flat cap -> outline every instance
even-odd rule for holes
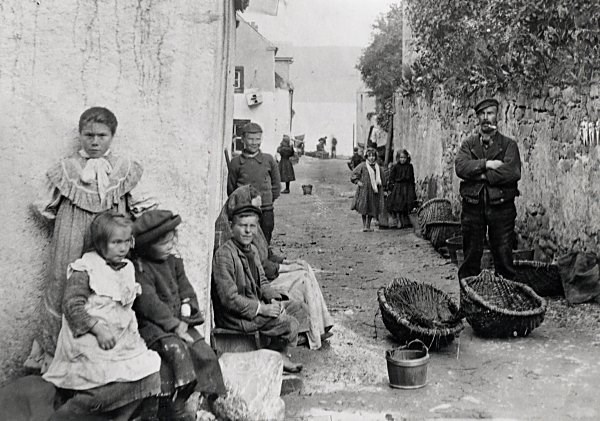
[[[495,99],[491,98],[487,98],[478,103],[474,108],[477,114],[484,110],[484,109],[493,106],[499,107],[499,102]]]
[[[246,185],[247,186],[242,186],[235,190],[229,197],[226,203],[226,208],[228,219],[232,220],[235,215],[246,214],[255,214],[262,217],[262,212],[260,208],[252,204],[252,196],[250,186]]]
[[[182,221],[180,215],[174,215],[171,211],[165,210],[159,210],[157,209],[144,212],[139,218],[135,220],[133,227],[133,234],[135,238],[136,246],[144,246],[154,242],[167,233],[175,229]]]
[[[242,127],[242,130],[243,134],[250,133],[263,133],[263,131],[260,125],[256,123],[252,122],[249,122]]]

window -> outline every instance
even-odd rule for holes
[[[243,93],[244,91],[244,67],[240,66],[236,66],[235,68],[234,81],[234,92],[237,93]]]
[[[244,125],[250,122],[250,120],[244,119],[234,119],[233,124],[233,133],[231,149],[233,154],[240,153],[243,149],[242,133],[242,129]]]

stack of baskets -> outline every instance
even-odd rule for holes
[[[546,309],[546,301],[540,297],[529,287],[523,284],[505,279],[499,276],[495,276],[491,271],[484,270],[477,276],[467,277],[460,280],[461,300],[461,311],[477,335],[488,337],[526,336],[543,322]]]
[[[415,282],[405,278],[396,278],[387,286],[378,289],[378,299],[383,321],[386,327],[400,343],[406,343],[416,339],[420,340],[433,349],[448,345],[460,334],[464,327],[458,307],[448,295],[428,284]]]
[[[564,291],[558,265],[536,261],[528,260],[515,260],[514,263],[516,274],[515,281],[522,283],[530,287],[539,295],[543,297],[560,296],[564,296]]]
[[[446,240],[457,235],[461,231],[461,226],[460,222],[456,221],[434,221],[426,223],[426,231],[425,238],[429,238],[429,239],[436,250],[442,247],[446,246]]]
[[[427,223],[442,221],[453,221],[451,203],[449,199],[439,198],[435,198],[427,201],[418,209],[417,214],[420,232],[427,240],[428,238],[426,228]]]
[[[457,235],[460,231],[460,222],[454,220],[452,213],[452,208],[450,200],[442,198],[434,198],[424,203],[418,210],[417,215],[420,231],[424,238],[430,240],[435,249],[439,249],[445,246],[446,240],[451,237]]]

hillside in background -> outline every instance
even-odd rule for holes
[[[304,47],[291,46],[282,47],[278,55],[291,55],[294,60],[290,70],[291,78],[295,88],[294,95],[294,102],[325,102],[329,103],[340,102],[344,103],[355,102],[357,89],[361,86],[361,78],[356,65],[362,49],[358,47]]]

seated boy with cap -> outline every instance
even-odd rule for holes
[[[247,333],[259,332],[271,339],[270,347],[280,352],[283,358],[284,370],[288,372],[300,372],[302,365],[291,362],[288,353],[288,347],[297,345],[298,333],[308,331],[308,322],[306,305],[298,301],[289,300],[270,286],[262,267],[258,251],[252,243],[253,237],[256,233],[261,212],[260,208],[242,199],[228,201],[227,212],[231,227],[233,237],[222,245],[215,253],[213,264],[212,293],[215,323],[217,327],[241,331]]]

